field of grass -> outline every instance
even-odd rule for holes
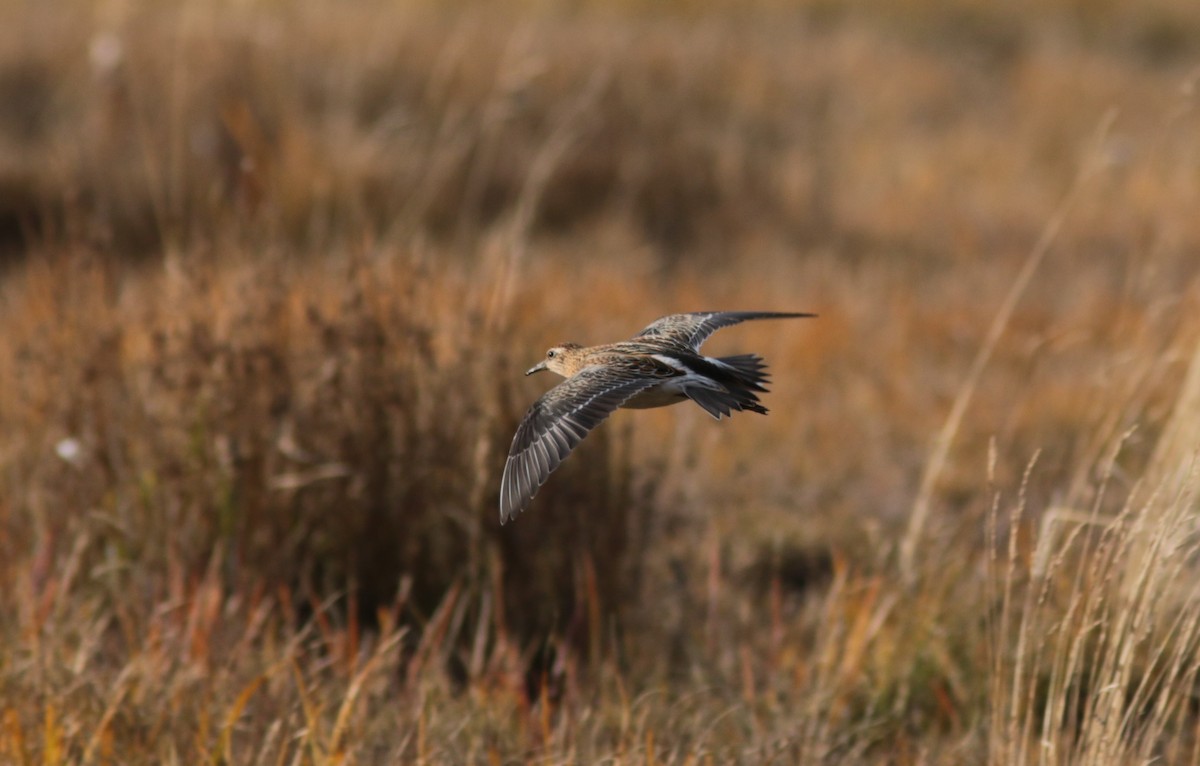
[[[792,764],[1179,764],[1200,762],[1200,480],[1200,7],[1189,0],[988,3],[977,0],[750,2],[127,2],[0,5],[0,764]],[[775,374],[768,418],[746,413],[717,423],[695,406],[617,413],[569,458],[515,523],[499,526],[498,483],[509,441],[524,409],[554,381],[520,374],[559,341],[616,341],[666,312],[710,309],[814,310],[819,319],[745,324],[714,336],[706,352],[761,352]]]

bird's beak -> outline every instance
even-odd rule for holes
[[[526,376],[530,375],[534,373],[542,371],[547,369],[545,361],[543,361],[534,366],[525,372]]]

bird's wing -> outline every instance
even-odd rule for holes
[[[718,329],[749,320],[762,319],[812,317],[817,315],[808,313],[737,311],[728,312],[703,312],[676,314],[662,317],[650,324],[634,337],[652,339],[662,342],[684,346],[696,351],[704,341]]]
[[[635,366],[603,365],[586,368],[548,391],[533,404],[517,428],[503,472],[500,491],[500,514],[502,523],[513,517],[526,507],[550,474],[584,438],[610,414],[634,395],[660,382],[662,378],[648,375]]]

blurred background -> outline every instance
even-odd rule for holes
[[[1200,442],[1200,111],[1200,7],[1188,0],[665,2],[90,2],[62,0],[0,6],[0,760],[17,763],[727,762],[1018,763],[1035,757],[1070,763],[1186,762],[1196,743],[1194,593],[1171,596],[1193,544],[1186,463]],[[762,353],[775,375],[769,414],[714,422],[697,407],[618,413],[568,460],[515,523],[498,525],[498,481],[516,422],[553,380],[520,374],[556,343],[617,341],[668,312],[716,309],[815,311],[819,319],[742,325],[713,337],[708,353]]]

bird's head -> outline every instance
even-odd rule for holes
[[[548,349],[543,360],[524,373],[528,375],[545,370],[549,370],[565,377],[569,377],[575,373],[580,355],[577,353],[583,347],[579,344],[570,342],[557,345]]]

